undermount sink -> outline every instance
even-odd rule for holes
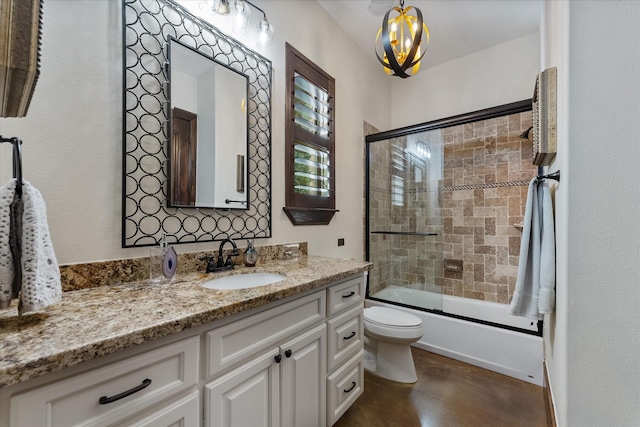
[[[203,283],[202,286],[209,289],[228,290],[252,288],[276,283],[285,279],[285,276],[269,273],[251,273],[247,274],[240,274],[216,278]]]

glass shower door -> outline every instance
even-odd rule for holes
[[[442,151],[441,130],[427,132],[368,143],[368,258],[373,264],[369,282],[369,297],[396,303],[432,310],[442,310],[441,272],[443,267],[442,252],[442,227],[441,210],[438,199],[438,185],[442,178]]]

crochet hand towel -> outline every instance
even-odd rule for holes
[[[21,312],[27,312],[39,310],[60,300],[62,291],[59,268],[51,241],[47,223],[45,203],[40,192],[28,182],[24,181],[22,187],[23,211],[22,222],[22,280],[21,303]]]
[[[14,259],[11,250],[10,241],[10,237],[12,233],[11,221],[11,206],[14,200],[16,183],[14,178],[0,188],[0,309],[7,308],[10,304],[12,297],[12,290],[15,273],[14,264]]]
[[[520,250],[518,273],[515,290],[509,309],[512,314],[533,319],[542,319],[542,315],[552,312],[555,302],[555,237],[552,205],[549,187],[535,178],[530,183],[528,193]]]
[[[58,264],[52,246],[46,218],[46,205],[39,191],[26,181],[23,182],[21,199],[15,197],[16,182],[14,178],[0,189],[0,308],[8,307],[12,299],[20,296],[19,314],[41,309],[61,299],[61,284]],[[21,214],[19,218],[12,218],[12,214]],[[14,247],[15,256],[11,249],[12,245],[21,248]],[[16,199],[22,202],[16,205]],[[20,283],[14,284],[17,279]]]

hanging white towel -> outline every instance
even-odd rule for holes
[[[12,230],[11,205],[15,196],[15,180],[11,180],[8,184],[0,189],[0,303],[7,305],[11,298],[16,296],[12,289],[13,279],[21,274],[19,314],[39,310],[61,299],[61,285],[59,269],[49,234],[46,215],[46,205],[39,191],[28,182],[23,181],[22,188],[22,217],[18,222],[20,230]],[[9,242],[10,231],[14,231],[19,234],[21,265],[18,272],[11,252]]]
[[[552,201],[549,188],[545,183],[534,178],[530,183],[528,193],[521,243],[518,273],[515,290],[509,309],[512,314],[534,319],[542,319],[542,315],[552,313],[555,303],[555,236]]]

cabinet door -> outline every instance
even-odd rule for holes
[[[283,357],[281,365],[281,389],[282,427],[300,427],[313,426],[324,427],[326,423],[326,325],[323,324],[280,346]]]
[[[223,376],[205,385],[205,426],[218,427],[244,427],[248,426],[257,427],[279,427],[279,407],[280,365],[273,358],[280,353],[278,347],[273,349]]]

